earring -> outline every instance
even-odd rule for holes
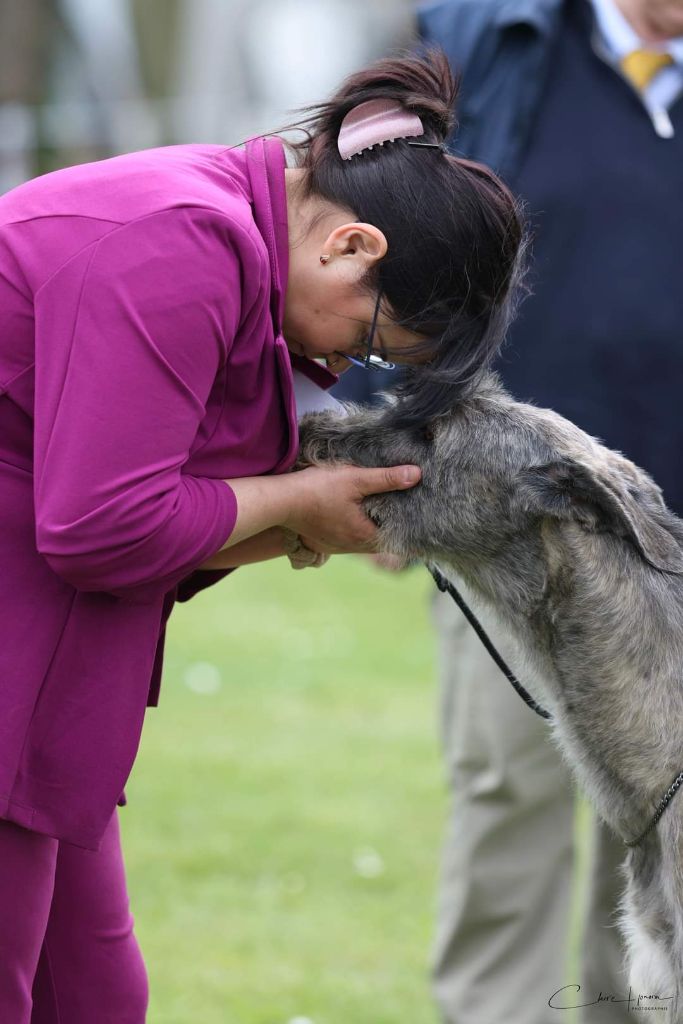
[[[319,258],[321,264],[325,265],[329,262],[330,258],[330,254],[322,254]]]

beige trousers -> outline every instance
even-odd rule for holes
[[[625,848],[600,822],[590,821],[590,836],[579,836],[589,876],[577,887],[574,883],[578,849],[574,834],[576,797],[569,773],[549,735],[547,723],[526,706],[498,669],[449,596],[437,594],[432,607],[438,634],[441,694],[440,725],[453,803],[442,865],[433,966],[434,993],[445,1024],[621,1024],[633,1019],[622,1005],[608,1000],[629,995],[621,945],[614,914],[622,882],[617,867],[624,859]],[[578,963],[573,966],[569,954],[569,930],[575,903],[583,922]],[[579,1010],[556,1009],[548,1005],[553,994],[565,986],[581,984],[581,990],[567,989],[552,1001],[560,1006],[599,1002]],[[515,669],[510,643],[489,631],[494,642]]]

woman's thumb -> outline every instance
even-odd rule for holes
[[[419,482],[422,476],[420,467],[413,465],[401,465],[403,466],[386,467],[375,469],[363,469],[358,481],[360,489],[364,495],[369,495],[394,490],[405,489],[413,486]]]

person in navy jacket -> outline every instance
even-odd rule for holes
[[[497,367],[517,397],[550,406],[646,468],[661,485],[670,508],[683,515],[683,417],[680,410],[683,381],[681,246],[683,227],[683,3],[664,0],[434,0],[417,9],[421,37],[441,43],[462,80],[452,152],[488,162],[526,203],[534,234],[530,288]],[[582,983],[573,1004],[586,1004],[583,1020],[611,1024],[628,1020],[625,982],[615,918],[624,850],[601,824],[592,826],[589,887],[578,978],[567,974],[567,939],[572,903],[574,796],[569,777],[541,722],[517,699],[446,596],[434,603],[442,664],[441,727],[454,797],[443,866],[434,965],[434,990],[447,1024],[502,1021],[506,1024],[546,1024],[557,1015],[547,1001],[563,985]]]

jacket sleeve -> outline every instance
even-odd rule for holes
[[[230,222],[219,214],[196,207],[180,207],[155,213],[115,228],[76,255],[39,289],[35,297],[36,361],[34,487],[37,548],[54,571],[79,590],[109,592],[135,600],[172,588],[224,545],[234,526],[237,510],[234,492],[223,480],[194,476],[184,471],[218,369],[227,358],[240,320],[242,265]]]

